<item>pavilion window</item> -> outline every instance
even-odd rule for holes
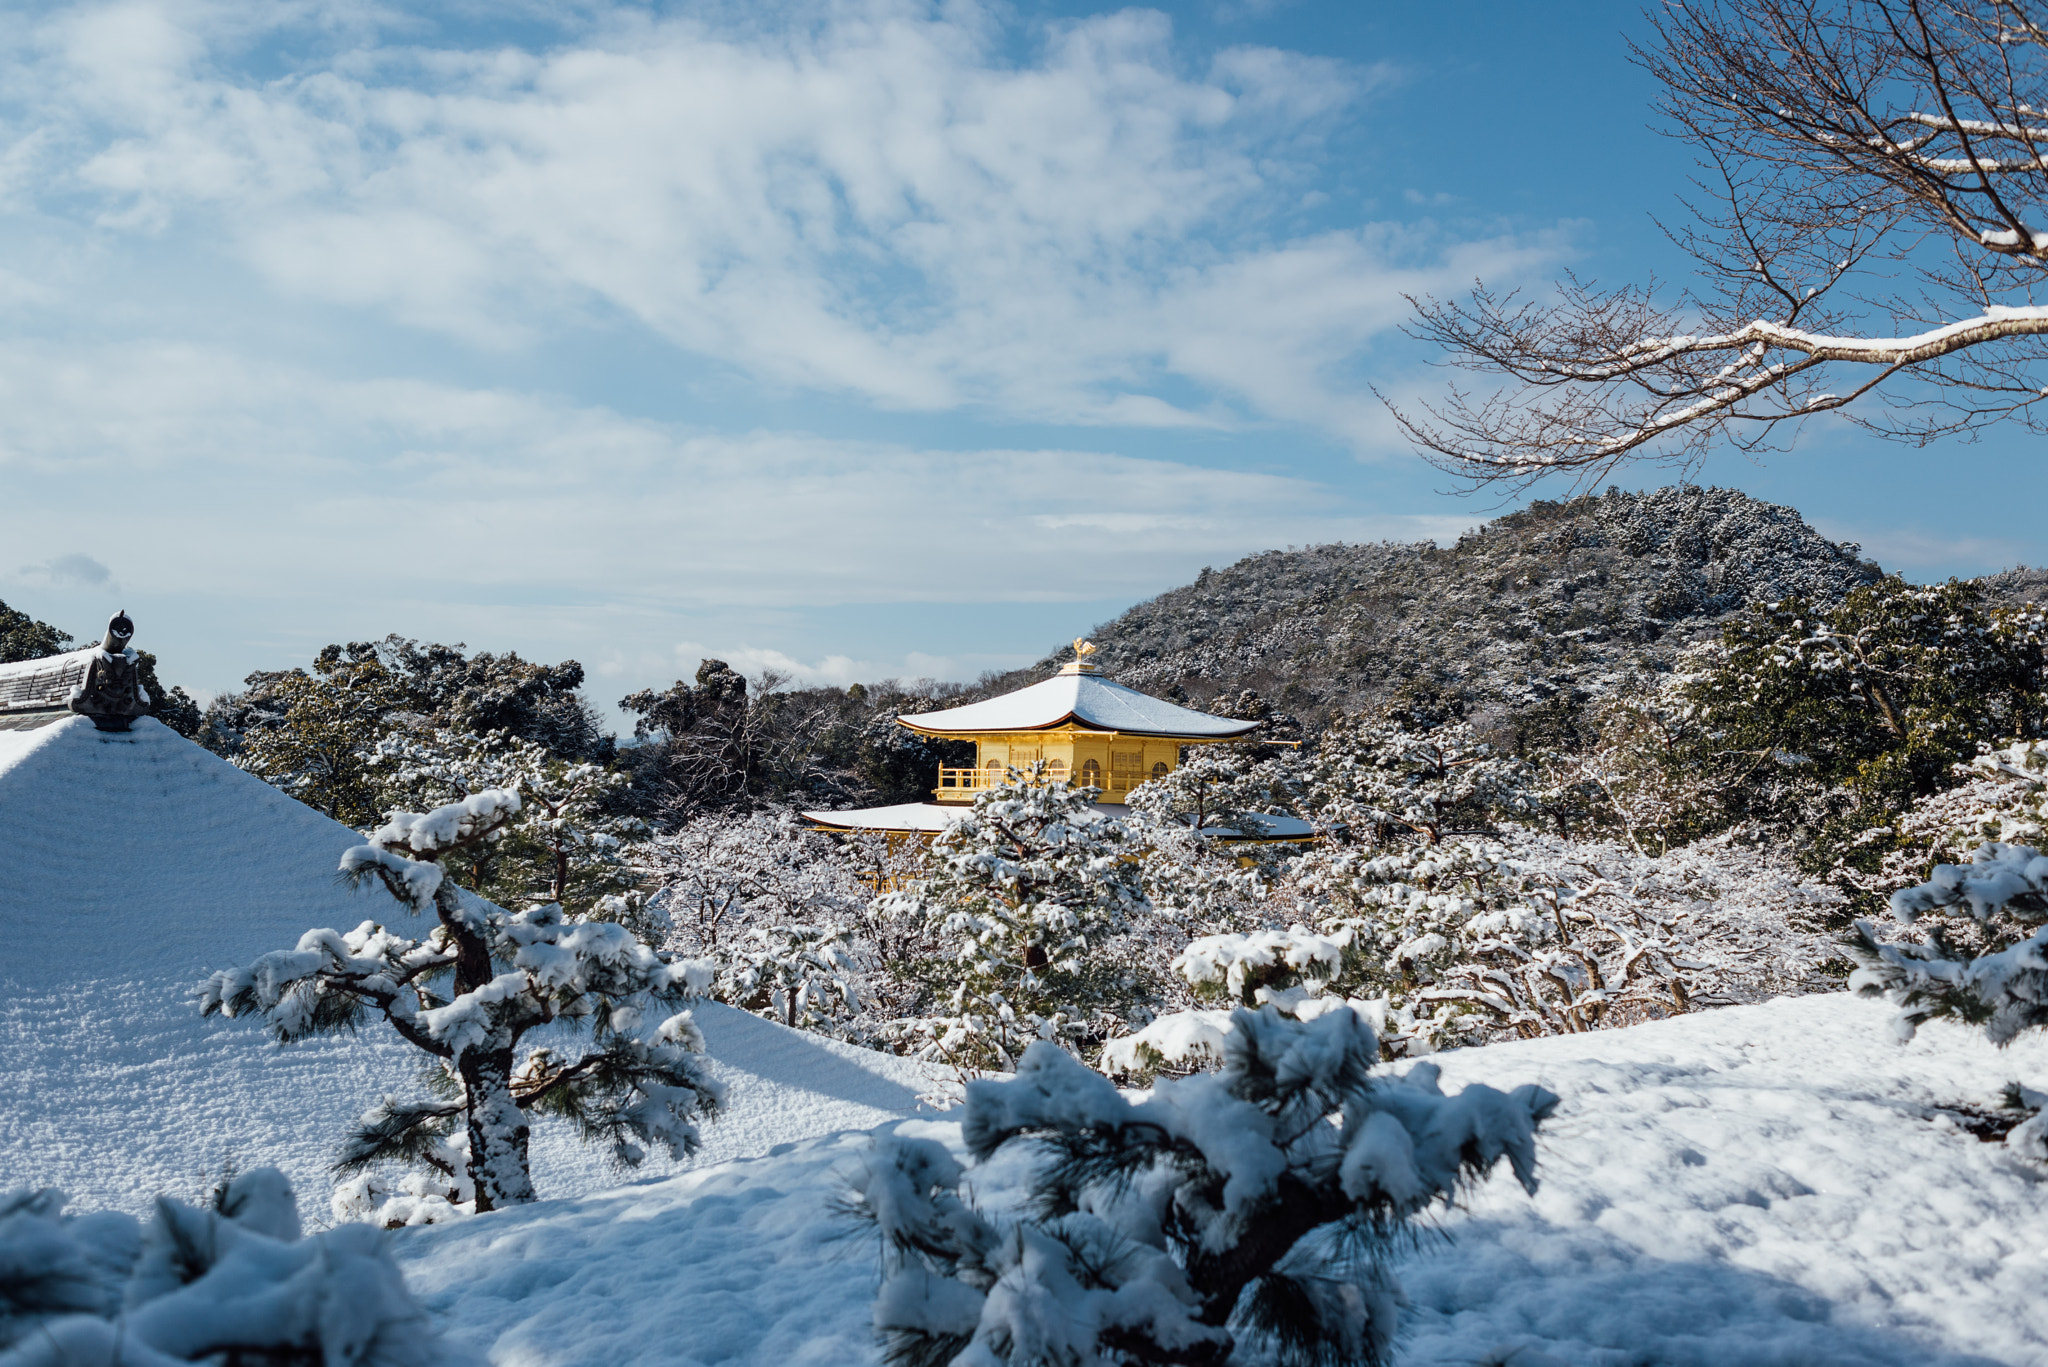
[[[1142,751],[1122,752],[1113,751],[1111,759],[1112,789],[1126,791],[1137,786],[1144,776]]]
[[[1168,766],[1164,761],[1158,761],[1153,764],[1151,771],[1151,777],[1155,780],[1164,778],[1169,771]]]

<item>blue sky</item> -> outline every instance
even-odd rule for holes
[[[1407,453],[1369,389],[1423,396],[1443,379],[1399,332],[1407,293],[1551,280],[1564,267],[1606,280],[1684,273],[1650,215],[1675,216],[1691,156],[1651,129],[1653,88],[1625,59],[1629,5],[1204,3],[1126,10],[1023,4],[397,5],[297,2],[9,5],[0,49],[0,598],[83,635],[125,605],[170,678],[210,692],[339,640],[397,632],[586,663],[598,701],[687,674],[703,654],[830,681],[1004,668],[1212,565],[1273,545],[1451,536],[1497,511]],[[1820,425],[1767,465],[1721,457],[1696,476],[1783,503],[1917,579],[2044,561],[2038,454],[2017,434],[1917,453]]]

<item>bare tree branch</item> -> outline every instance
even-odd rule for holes
[[[1475,482],[1525,482],[1564,469],[1595,478],[1625,460],[1654,459],[1692,466],[1717,444],[1751,452],[1788,446],[1806,418],[1835,410],[1877,434],[1920,444],[2011,420],[2042,431],[2048,375],[2048,306],[2035,301],[2048,281],[2048,5],[2039,0],[1753,0],[1740,6],[1709,0],[1653,13],[1657,38],[1634,55],[1666,89],[1659,109],[1701,157],[1691,224],[1666,233],[1697,262],[1696,284],[1664,304],[1655,282],[1607,288],[1569,276],[1543,301],[1476,286],[1468,300],[1416,299],[1410,334],[1444,348],[1448,363],[1486,378],[1412,410],[1388,404],[1412,441],[1437,464]]]

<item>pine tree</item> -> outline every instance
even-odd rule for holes
[[[974,806],[934,840],[932,873],[876,901],[877,919],[923,927],[936,936],[942,952],[891,967],[941,1007],[917,1023],[933,1054],[976,1066],[1009,1068],[1034,1038],[1079,1042],[1102,1033],[1105,1013],[1125,1011],[1150,996],[1144,967],[1115,952],[1111,942],[1148,906],[1134,849],[1119,821],[1094,809],[1095,789],[1047,780],[1040,764],[1027,773],[1011,770],[1005,783],[979,794]]]
[[[1983,1026],[1994,1043],[2006,1044],[2028,1029],[2048,1028],[2048,927],[2035,928],[2048,917],[2048,859],[2036,845],[1994,838],[1975,845],[1966,863],[1935,864],[1927,881],[1892,893],[1888,903],[1895,919],[1910,927],[1933,915],[1920,942],[1888,942],[1869,920],[1858,921],[1854,952],[1861,965],[1851,979],[1852,988],[1867,996],[1887,996],[1901,1007],[1899,1032],[1908,1038],[1923,1020],[1950,1015]],[[2022,742],[1980,758],[1982,771],[1999,779],[1993,803],[1964,815],[1948,836],[1991,834],[2038,839],[2048,816],[2048,742]]]
[[[768,1015],[791,1027],[830,1031],[861,1008],[860,994],[855,984],[856,968],[848,943],[849,931],[840,924],[821,925],[775,925],[748,929],[743,939],[725,953],[714,991],[721,999],[748,1010]]]
[[[114,1211],[66,1217],[62,1194],[52,1189],[0,1192],[0,1360],[12,1367],[77,1367],[93,1363],[145,1367],[190,1363],[260,1363],[278,1367],[423,1367],[446,1358],[446,1350],[428,1315],[412,1297],[382,1235],[356,1226],[303,1237],[294,1193],[278,1169],[261,1168],[233,1176],[205,1209],[160,1196],[147,1226]]]
[[[1391,1080],[1370,1076],[1380,1051],[1372,1027],[1354,1011],[1340,1009],[1303,1023],[1268,1009],[1234,1011],[1220,1072],[1162,1082],[1136,1102],[1051,1043],[1033,1043],[1013,1079],[969,1082],[962,1131],[970,1155],[983,1164],[1012,1149],[1031,1167],[1025,1212],[1005,1219],[971,1207],[958,1194],[965,1172],[940,1144],[893,1134],[877,1139],[855,1181],[850,1206],[880,1230],[885,1260],[873,1321],[890,1366],[1033,1367],[1051,1363],[1220,1367],[1227,1362],[1384,1364],[1398,1327],[1399,1289],[1386,1263],[1412,1217],[1481,1180],[1505,1157],[1525,1190],[1536,1190],[1534,1135],[1559,1098],[1531,1084],[1506,1094],[1478,1084],[1446,1097],[1426,1062]]]
[[[408,938],[369,921],[345,935],[330,929],[308,931],[293,950],[268,953],[245,967],[217,972],[199,987],[205,1014],[259,1015],[279,1042],[355,1029],[373,1012],[443,1068],[453,1095],[409,1101],[387,1098],[366,1115],[344,1145],[340,1167],[351,1172],[377,1162],[445,1162],[452,1133],[458,1129],[476,1211],[535,1199],[527,1162],[531,1113],[571,1120],[588,1140],[607,1142],[618,1162],[637,1166],[652,1143],[681,1158],[698,1147],[697,1118],[718,1111],[723,1091],[702,1066],[702,1037],[682,1004],[709,986],[710,965],[666,963],[619,924],[568,915],[554,902],[513,914],[457,886],[449,874],[510,830],[522,807],[512,790],[487,789],[425,813],[396,812],[363,844],[344,853],[341,870],[354,883],[377,882],[410,914],[432,913],[437,923],[424,938]],[[526,1034],[550,1022],[580,1025],[590,1033],[591,1045],[571,1053],[522,1045]]]
[[[630,786],[630,776],[596,763],[564,760],[540,744],[501,730],[479,735],[447,730],[407,730],[385,736],[370,749],[367,761],[379,806],[410,809],[437,805],[492,788],[517,790],[521,798],[520,818],[501,838],[476,847],[464,872],[465,886],[502,904],[537,900],[592,907],[607,899],[622,899],[637,910],[639,873],[631,860],[637,845],[648,833],[645,822],[620,811]]]
[[[1529,819],[1538,815],[1537,779],[1532,767],[1481,739],[1469,723],[1454,720],[1420,729],[1395,713],[1335,723],[1321,738],[1301,777],[1308,809],[1324,827],[1349,838],[1383,843],[1398,837],[1418,838],[1433,846],[1449,835],[1488,832],[1502,819]]]

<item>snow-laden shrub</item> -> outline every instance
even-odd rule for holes
[[[1481,739],[1470,724],[1457,720],[1419,731],[1395,716],[1353,719],[1333,725],[1302,764],[1303,801],[1323,827],[1380,843],[1407,836],[1435,845],[1452,835],[1490,831],[1502,820],[1527,820],[1539,814],[1538,779],[1530,765]]]
[[[2036,844],[2048,823],[2048,742],[2022,741],[1977,757],[1966,784],[1918,803],[1901,827],[1909,839],[1940,854],[1968,849],[1968,862],[1936,862],[1926,882],[1892,891],[1888,905],[1896,921],[1922,932],[1919,942],[1887,940],[1870,921],[1858,921],[1855,953],[1861,965],[1850,981],[1864,995],[1887,996],[1902,1007],[1897,1026],[1906,1038],[1928,1017],[1952,1016],[1983,1025],[1994,1042],[2008,1043],[2023,1030],[2048,1025],[2048,928],[2034,928],[2048,916],[2048,863]],[[2032,1143],[2048,1145],[2048,1136],[2028,1130]]]
[[[769,1015],[791,1028],[802,1028],[831,1033],[862,1008],[847,927],[833,924],[820,926],[778,925],[748,929],[743,941],[726,949],[713,990],[720,999],[753,1011]]]
[[[568,915],[553,902],[512,913],[456,886],[448,874],[505,830],[521,807],[517,793],[493,788],[426,813],[397,812],[363,844],[345,852],[340,869],[352,882],[378,882],[409,914],[432,913],[438,923],[422,938],[405,937],[369,920],[345,935],[331,929],[308,930],[294,949],[267,953],[246,966],[215,972],[197,991],[202,1012],[259,1016],[281,1044],[321,1033],[353,1032],[373,1012],[435,1063],[446,1095],[409,1100],[389,1096],[363,1116],[343,1147],[339,1168],[355,1175],[384,1163],[423,1167],[450,1180],[444,1189],[398,1194],[439,1195],[452,1206],[469,1200],[477,1212],[535,1199],[528,1166],[529,1115],[556,1115],[574,1123],[586,1139],[606,1142],[619,1163],[637,1165],[651,1144],[682,1158],[698,1147],[697,1121],[720,1108],[724,1092],[702,1064],[702,1036],[683,1005],[711,985],[710,965],[664,961],[620,924]],[[589,1032],[590,1047],[572,1047],[566,1026]],[[525,1037],[550,1025],[549,1044],[527,1046]],[[348,1197],[377,1205],[374,1182]],[[464,1165],[467,1185],[452,1180],[456,1154]]]
[[[1049,1042],[1031,1045],[1013,1078],[968,1083],[962,1137],[979,1163],[1009,1151],[1030,1161],[1024,1213],[1006,1217],[975,1208],[960,1196],[964,1170],[941,1145],[888,1133],[876,1140],[854,1182],[853,1204],[883,1235],[883,1281],[873,1317],[888,1363],[963,1367],[1037,1367],[1042,1364],[1384,1363],[1394,1336],[1401,1293],[1384,1261],[1413,1216],[1483,1178],[1505,1157],[1524,1188],[1535,1191],[1535,1133],[1559,1099],[1535,1085],[1504,1093],[1479,1085],[1445,1096],[1433,1064],[1418,1064],[1402,1077],[1372,1077],[1380,1046],[1367,1020],[1347,1008],[1299,1022],[1271,1008],[1234,1011],[1220,1072],[1160,1083],[1146,1099],[1133,1100]]]
[[[282,1173],[266,1167],[241,1174],[226,1187],[215,1209],[199,1209],[160,1197],[148,1225],[112,1211],[66,1218],[62,1193],[49,1189],[0,1195],[0,1367],[181,1367],[192,1362],[261,1362],[277,1367],[423,1367],[446,1357],[434,1327],[407,1289],[381,1233],[356,1224],[302,1238],[294,1195]]]
[[[1233,1005],[1271,1005],[1305,1019],[1346,1002],[1371,1016],[1391,1054],[1412,1055],[1509,1034],[1524,1037],[1578,1032],[1712,1006],[1833,987],[1824,965],[1838,954],[1834,936],[1818,923],[1843,899],[1832,889],[1804,881],[1777,854],[1720,839],[1649,858],[1624,846],[1589,844],[1519,830],[1498,841],[1370,848],[1326,844],[1294,860],[1273,892],[1271,912],[1296,918],[1288,926],[1197,937],[1172,962],[1201,1009],[1167,1014],[1106,1046],[1101,1066],[1120,1075],[1215,1065]]]
[[[1045,779],[1041,764],[1027,774],[1011,769],[1006,783],[979,794],[973,808],[936,837],[929,874],[876,901],[876,919],[924,928],[938,952],[890,966],[892,972],[922,989],[931,1008],[904,1026],[927,1056],[977,1067],[1009,1068],[1034,1039],[1077,1042],[1105,1032],[1107,1021],[1150,997],[1146,966],[1110,947],[1135,916],[1149,909],[1135,850],[1121,824],[1093,809],[1097,790]]]
[[[1922,1020],[1951,1015],[1984,1026],[1991,1041],[2005,1045],[2024,1030],[2048,1026],[2048,927],[2031,928],[2048,917],[2048,857],[2034,846],[1987,841],[1974,851],[1970,863],[1936,865],[1926,883],[1894,893],[1890,900],[1893,916],[1909,926],[1923,916],[1964,917],[1985,937],[1983,953],[1957,953],[1936,925],[1921,943],[1888,943],[1868,920],[1857,922],[1860,939],[1854,950],[1861,963],[1850,983],[1861,994],[1888,997],[1902,1007],[1897,1027],[1908,1039]]]
[[[632,857],[655,890],[649,902],[666,923],[668,950],[694,956],[713,956],[757,927],[845,923],[856,919],[874,894],[861,880],[861,871],[829,837],[805,828],[791,811],[701,815],[634,848]]]

